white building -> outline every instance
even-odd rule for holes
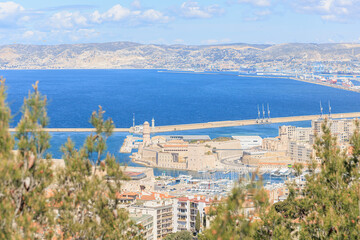
[[[262,145],[262,138],[259,136],[232,136],[232,138],[240,141],[241,147],[243,149],[249,149],[254,147],[258,147]]]
[[[153,222],[152,239],[163,239],[167,235],[174,232],[174,216],[173,211],[174,207],[174,203],[173,199],[168,199],[164,200],[155,200],[143,202],[145,203],[141,205],[133,205],[128,208],[131,215],[132,214],[140,214],[151,215],[153,218]]]
[[[134,221],[137,225],[141,225],[143,228],[141,231],[141,235],[144,239],[149,240],[154,240],[154,236],[153,231],[154,223],[153,221],[154,219],[152,215],[142,214],[142,212],[135,212],[131,214],[130,215],[130,219]]]
[[[352,119],[329,119],[328,122],[330,126],[331,133],[337,136],[339,142],[345,142],[349,141],[354,131],[355,127],[354,120]],[[312,121],[312,127],[315,133],[322,135],[321,134],[321,126],[324,120],[323,119],[320,119]]]
[[[295,141],[290,141],[288,147],[288,153],[292,161],[296,162],[305,163],[309,163],[311,159],[311,157],[313,153],[313,149],[311,145],[306,143],[303,143]]]
[[[291,126],[280,126],[279,129],[279,136],[282,142],[283,141],[299,141],[308,142],[310,141],[310,137],[313,133],[313,129],[311,128],[307,128]]]
[[[195,232],[196,217],[199,212],[200,218],[200,226],[203,226],[205,215],[205,207],[210,206],[211,202],[210,200],[199,196],[192,196],[190,197],[182,197],[175,199],[174,208],[175,221],[174,222],[174,228],[175,232],[178,231],[186,231]]]

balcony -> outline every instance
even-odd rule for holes
[[[187,211],[179,211],[178,209],[178,214],[185,215],[187,215]]]

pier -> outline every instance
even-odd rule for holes
[[[302,116],[280,117],[276,118],[272,118],[268,121],[259,123],[258,119],[241,120],[223,121],[219,121],[202,123],[184,124],[174,125],[158,126],[151,128],[151,133],[170,132],[177,131],[181,131],[201,129],[219,128],[226,127],[232,127],[241,126],[256,125],[276,123],[294,122],[303,121],[308,121],[320,119],[320,115],[304,115]],[[51,132],[93,132],[96,130],[93,128],[45,128],[44,131]],[[331,114],[331,118],[335,119],[344,118],[360,118],[360,112],[354,112],[350,113],[343,113]],[[134,128],[115,128],[113,132],[128,132],[132,133]],[[13,128],[9,129],[10,132],[14,132],[17,130]]]
[[[156,133],[161,132],[183,131],[186,130],[205,129],[212,128],[231,127],[240,126],[257,125],[275,123],[291,122],[306,121],[316,120],[321,117],[318,115],[305,115],[303,116],[281,117],[276,118],[272,118],[267,122],[259,123],[258,119],[245,120],[223,121],[212,122],[202,123],[187,124],[177,125],[161,126],[157,126],[152,132]],[[331,118],[335,119],[340,118],[360,118],[360,112],[355,112],[351,113],[345,113],[331,114]]]
[[[85,132],[95,132],[95,128],[44,128],[43,130],[46,132],[80,132],[78,133]],[[131,132],[131,129],[129,128],[116,128],[115,127],[114,132]],[[14,128],[10,128],[9,130],[10,132],[14,132],[17,130]]]

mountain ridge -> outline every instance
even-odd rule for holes
[[[348,43],[295,43],[273,44],[252,44],[242,43],[199,45],[174,44],[170,45],[158,44],[144,44],[125,41],[121,42],[95,43],[73,44],[43,45],[13,44],[0,46],[0,69],[100,69],[170,69],[235,70],[244,66],[264,64],[268,62],[290,64],[301,64],[305,62],[338,61],[360,61],[360,44]]]

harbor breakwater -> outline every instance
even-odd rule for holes
[[[151,129],[151,133],[172,132],[176,131],[180,131],[202,129],[220,128],[227,127],[245,126],[252,125],[257,125],[274,123],[291,122],[309,121],[318,119],[321,117],[318,115],[306,115],[302,116],[295,116],[285,117],[257,119],[242,120],[224,121],[220,121],[201,123],[185,124],[175,125],[157,126]],[[51,132],[93,132],[96,130],[93,128],[44,128],[44,131]],[[353,112],[351,113],[341,113],[326,115],[326,117],[330,117],[335,119],[342,118],[360,118],[360,112]],[[127,132],[132,133],[134,128],[115,128],[113,132]],[[10,132],[14,132],[17,130],[11,127]]]

